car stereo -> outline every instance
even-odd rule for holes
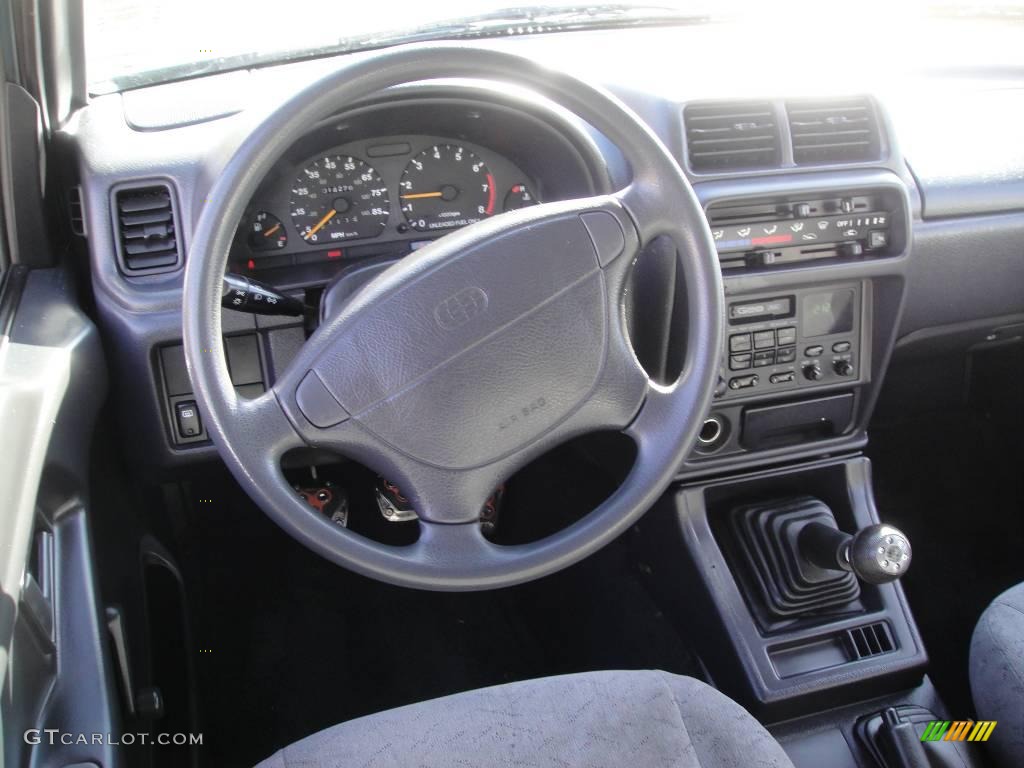
[[[728,302],[726,312],[726,338],[721,369],[721,380],[715,396],[719,399],[770,393],[858,381],[863,366],[861,336],[862,286],[859,282],[818,286],[755,296],[736,297]]]

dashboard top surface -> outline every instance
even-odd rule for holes
[[[605,85],[643,117],[682,161],[681,108],[685,103],[704,99],[793,98],[820,95],[872,93],[892,120],[893,139],[914,174],[924,197],[923,216],[932,217],[1024,209],[1024,154],[1013,130],[1024,94],[1024,78],[1015,25],[985,25],[980,22],[935,22],[908,35],[896,24],[865,23],[851,16],[840,36],[819,34],[798,20],[674,27],[572,32],[475,41],[479,45],[508,50]],[[337,57],[221,74],[99,97],[67,127],[97,151],[97,168],[138,174],[150,162],[154,171],[181,163],[203,164],[203,150],[293,91],[297,82],[309,82],[336,66]],[[890,50],[892,56],[834,55],[842,40],[857,41],[860,34],[870,37],[872,50]],[[802,34],[800,45],[766,47],[764,42],[783,30]],[[109,135],[112,128],[125,135],[116,152],[106,153],[99,132]],[[751,50],[772,53],[750,56]]]

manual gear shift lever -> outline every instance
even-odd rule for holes
[[[811,522],[802,528],[798,537],[798,549],[801,556],[818,567],[830,570],[852,571],[862,581],[872,584],[888,583],[901,577],[909,568],[912,557],[912,550],[907,536],[897,528],[886,524],[874,524],[859,530],[853,536],[821,523]]]

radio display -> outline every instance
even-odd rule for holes
[[[802,302],[802,335],[807,338],[850,332],[853,328],[854,314],[854,289],[839,289],[804,295]]]
[[[794,301],[793,296],[783,296],[751,302],[735,303],[730,305],[728,313],[730,322],[734,324],[758,322],[774,319],[792,317]]]

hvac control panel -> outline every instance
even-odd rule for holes
[[[897,255],[905,246],[903,203],[887,189],[856,194],[852,193],[758,202],[747,200],[712,204],[706,212],[723,270],[762,268],[812,261],[875,258]]]
[[[727,335],[716,396],[718,400],[859,381],[863,367],[861,338],[862,288],[860,282],[800,289],[750,297],[735,298],[727,302]]]

